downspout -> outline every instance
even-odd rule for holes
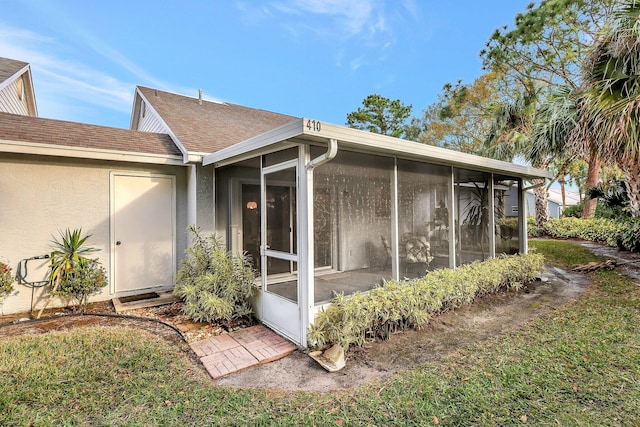
[[[305,166],[304,183],[302,184],[304,191],[304,198],[306,205],[304,209],[306,212],[305,231],[299,234],[299,238],[306,235],[305,243],[304,256],[305,265],[298,270],[304,270],[303,276],[307,276],[303,279],[306,283],[307,291],[303,301],[299,301],[301,311],[300,313],[301,319],[300,344],[307,348],[307,331],[310,324],[313,323],[315,314],[313,314],[315,301],[313,300],[314,288],[314,266],[313,255],[314,251],[313,206],[313,170],[317,167],[332,160],[337,155],[338,147],[337,139],[329,139],[328,148],[325,153],[309,161]],[[306,147],[307,155],[310,150]],[[304,290],[301,295],[305,295]]]
[[[310,161],[306,166],[307,171],[312,171],[316,167],[321,165],[333,159],[337,154],[338,148],[337,139],[329,139],[328,149],[326,153]]]

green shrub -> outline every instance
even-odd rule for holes
[[[10,267],[4,262],[0,261],[0,305],[5,297],[6,297],[13,292],[13,284],[15,280]]]
[[[618,246],[622,249],[631,251],[640,252],[640,218],[628,218],[620,223],[620,227],[621,227],[618,240]]]
[[[528,216],[527,219],[527,232],[529,236],[539,236],[543,235],[543,230],[539,230],[536,224],[536,221],[534,216]]]
[[[565,217],[570,217],[581,218],[583,209],[584,207],[584,202],[581,202],[575,205],[569,206],[567,206],[562,212],[562,216]]]
[[[72,269],[67,270],[65,275],[60,279],[57,290],[50,292],[54,295],[58,295],[75,302],[74,311],[85,312],[89,297],[99,292],[107,283],[106,273],[103,267],[95,260],[89,260]]]
[[[222,242],[216,235],[202,236],[199,229],[190,225],[189,230],[192,236],[192,245],[187,249],[185,258],[182,262],[177,275],[177,283],[173,292],[184,300],[183,312],[195,321],[212,322],[220,320],[229,320],[251,314],[252,310],[249,301],[255,289],[255,275],[248,257],[243,255],[233,255],[226,251]]]
[[[626,250],[633,251],[640,251],[640,219],[630,217],[613,219],[601,218],[584,219],[569,217],[567,218],[552,218],[545,225],[543,232],[550,237],[559,238],[576,238],[604,244]]]
[[[308,333],[308,343],[310,347],[323,347],[329,344],[338,343],[346,349],[351,345],[362,346],[369,338],[387,338],[392,331],[410,328],[419,328],[427,324],[433,315],[470,303],[478,296],[496,292],[501,289],[518,289],[526,282],[534,279],[544,268],[544,260],[543,255],[532,253],[527,255],[518,255],[506,256],[462,266],[456,269],[442,269],[434,271],[421,278],[404,281],[392,280],[366,293],[356,293],[349,297],[339,294],[332,300],[331,305],[318,314]]]
[[[601,218],[583,219],[570,217],[568,218],[552,218],[545,224],[544,231],[548,236],[559,238],[578,238],[595,242],[602,243],[612,246],[617,246],[617,240],[622,229],[622,223],[617,221]]]

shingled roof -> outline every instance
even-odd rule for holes
[[[82,148],[175,156],[181,156],[180,151],[173,142],[169,135],[108,127],[42,118],[17,115],[0,112],[0,141],[6,141],[49,144],[77,148]]]
[[[200,104],[199,99],[184,96],[149,88],[138,86],[138,89],[160,116],[180,142],[191,153],[212,153],[237,143],[261,134],[298,119],[295,117],[228,103],[220,103],[203,100]]]
[[[28,65],[30,65],[26,62],[24,62],[7,58],[0,57],[0,83],[6,80]]]

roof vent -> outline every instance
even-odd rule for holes
[[[157,98],[158,94],[158,90],[156,88],[154,91],[154,94]]]
[[[198,92],[198,104],[201,105],[202,105],[202,89],[199,89]]]

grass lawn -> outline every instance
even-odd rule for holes
[[[592,274],[593,284],[582,298],[512,333],[500,336],[481,346],[464,349],[449,359],[417,366],[412,370],[354,390],[328,393],[287,393],[237,390],[213,387],[209,379],[176,347],[137,330],[113,328],[83,328],[70,332],[31,337],[16,337],[0,341],[0,425],[304,425],[332,426],[369,425],[640,425],[640,287],[613,271]],[[532,241],[530,246],[548,255],[550,263],[561,266],[590,262],[595,259],[587,250],[571,242]]]

